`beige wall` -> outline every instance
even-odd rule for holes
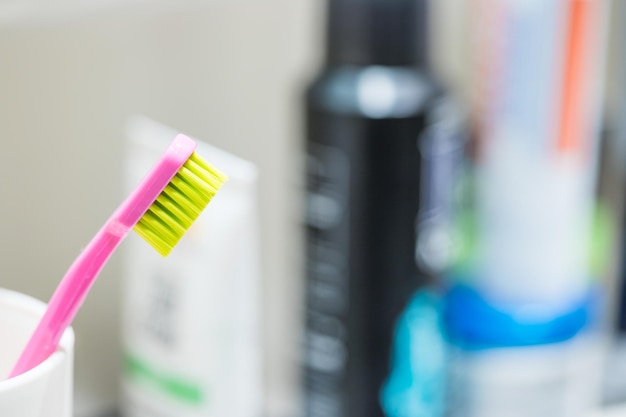
[[[0,205],[0,285],[47,299],[70,263],[120,199],[123,132],[126,117],[142,113],[254,161],[261,169],[261,206],[263,243],[266,386],[269,393],[268,414],[279,416],[292,413],[298,380],[293,365],[297,359],[298,302],[300,295],[297,236],[298,148],[299,89],[314,57],[312,29],[315,3],[303,0],[241,1],[191,2],[186,6],[142,1],[135,7],[119,2],[110,7],[103,1],[92,7],[85,2],[64,3],[58,8],[28,2],[17,8],[0,5],[0,142],[2,149],[0,180],[4,204]],[[118,331],[120,278],[119,257],[111,259],[76,319],[76,394],[78,415],[89,415],[113,405],[117,394]]]

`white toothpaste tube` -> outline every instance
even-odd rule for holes
[[[260,262],[258,236],[257,170],[253,164],[198,140],[197,152],[229,176],[229,180],[168,257],[163,259],[138,239],[129,239],[125,248],[124,279],[122,409],[125,417],[257,417],[262,411],[260,316]],[[145,118],[137,117],[128,124],[127,134],[129,142],[126,177],[128,189],[137,183],[163,147],[178,132]]]

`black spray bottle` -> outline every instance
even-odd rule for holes
[[[326,56],[322,72],[310,86],[306,95],[307,204],[306,227],[306,325],[303,361],[305,415],[309,417],[422,417],[429,402],[436,403],[439,385],[432,383],[424,393],[414,382],[427,376],[410,374],[420,366],[415,363],[415,325],[412,321],[423,304],[420,291],[441,272],[450,258],[450,240],[452,195],[463,147],[460,118],[456,107],[430,72],[428,60],[427,0],[328,0]],[[438,360],[421,357],[432,377],[439,376]],[[423,349],[439,349],[428,341]]]

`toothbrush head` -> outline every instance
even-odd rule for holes
[[[227,176],[205,161],[199,156],[193,152],[156,199],[135,225],[133,229],[159,253],[163,256],[167,256],[215,195],[220,188],[227,180]]]

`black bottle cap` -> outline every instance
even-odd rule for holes
[[[353,65],[414,66],[426,66],[428,58],[428,31],[427,0],[328,0],[327,55],[327,63],[331,65]]]

